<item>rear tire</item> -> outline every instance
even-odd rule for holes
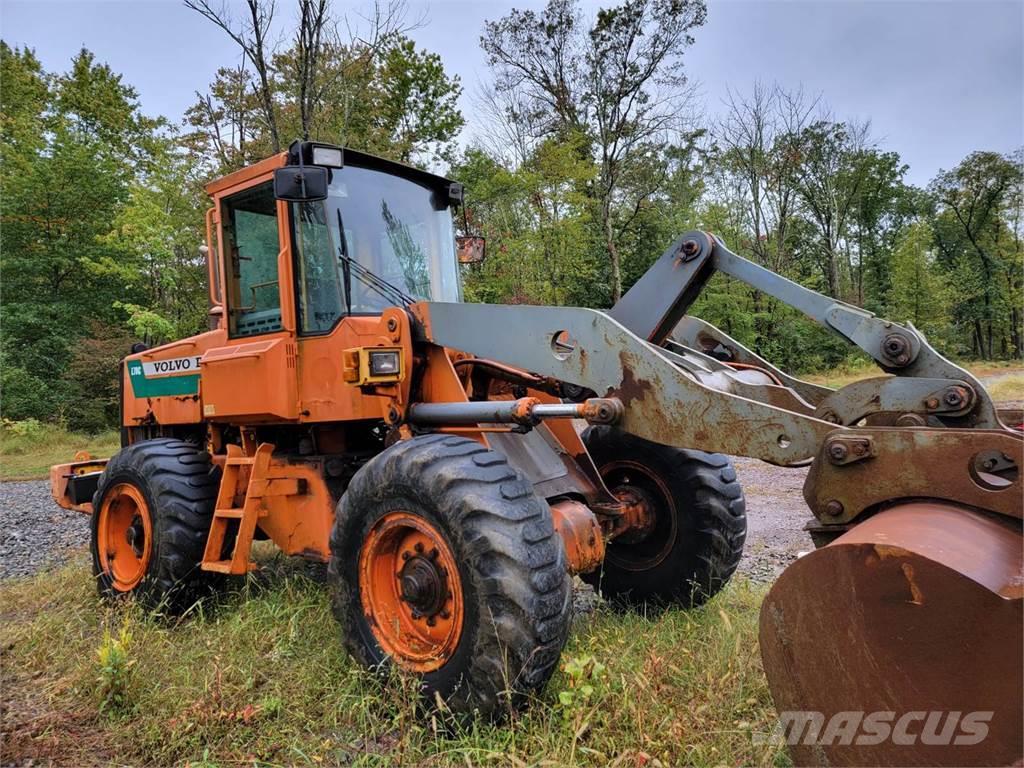
[[[111,458],[100,478],[94,498],[91,525],[91,549],[94,575],[101,595],[110,599],[133,595],[148,609],[179,615],[209,592],[216,579],[200,569],[218,490],[218,479],[208,454],[191,443],[171,438],[160,438],[131,444]]]
[[[585,444],[608,487],[614,493],[627,489],[642,496],[655,510],[653,529],[640,539],[610,540],[602,568],[580,576],[613,602],[625,607],[674,604],[691,607],[701,604],[722,589],[739,565],[746,534],[745,500],[733,466],[726,456],[659,445],[612,427],[594,425],[583,434]]]
[[[385,670],[390,664],[419,675],[428,705],[438,695],[453,712],[499,716],[541,689],[555,669],[570,626],[571,588],[562,545],[555,531],[549,506],[535,494],[529,481],[502,456],[471,439],[437,434],[399,442],[360,468],[338,505],[331,541],[330,573],[335,587],[333,603],[346,648],[365,666]]]

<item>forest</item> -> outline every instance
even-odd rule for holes
[[[414,32],[421,23],[400,0],[382,0],[358,18],[327,0],[253,0],[231,7],[208,0],[184,0],[196,24],[214,24],[224,33],[224,65],[209,84],[196,83],[195,101],[180,124],[144,113],[132,84],[84,48],[59,71],[46,71],[32,49],[0,44],[0,269],[3,290],[0,382],[3,419],[52,421],[76,430],[97,431],[117,423],[118,363],[136,340],[156,345],[206,328],[206,269],[198,250],[204,236],[205,182],[281,150],[298,137],[341,144],[438,171],[466,184],[466,217],[458,225],[487,238],[487,261],[462,267],[466,301],[610,307],[681,231],[697,228],[718,233],[732,249],[806,286],[922,330],[939,350],[956,359],[1020,359],[1024,283],[1024,149],[1006,155],[980,147],[921,188],[908,183],[898,147],[886,146],[868,123],[845,119],[829,109],[828,96],[766,82],[732,89],[724,104],[701,105],[694,92],[702,73],[687,66],[687,50],[699,36],[709,13],[702,0],[625,0],[594,13],[577,0],[552,0],[540,11],[514,11],[487,21],[478,39],[488,65],[469,117],[458,108],[465,84],[447,71],[442,56],[415,43]],[[693,311],[781,366],[803,373],[844,363],[848,347],[767,296],[717,275]]]

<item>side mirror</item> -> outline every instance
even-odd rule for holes
[[[485,238],[481,236],[457,236],[456,241],[457,256],[459,264],[470,264],[482,262],[485,258]]]
[[[288,202],[312,202],[326,199],[328,195],[328,172],[326,168],[311,166],[285,166],[274,171],[274,193],[276,199]]]

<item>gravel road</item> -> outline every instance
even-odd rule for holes
[[[89,518],[83,514],[62,509],[51,500],[48,481],[0,482],[0,578],[30,575],[44,568],[63,562],[70,554],[87,543],[89,535]]]
[[[800,529],[811,516],[800,494],[806,469],[780,469],[753,459],[736,458],[735,462],[739,479],[746,492],[749,530],[741,572],[758,581],[771,581],[800,551],[812,548],[809,537]],[[0,482],[0,578],[25,576],[59,563],[88,542],[89,532],[88,517],[79,513],[63,510],[50,499],[47,481]]]

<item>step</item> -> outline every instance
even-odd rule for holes
[[[220,509],[216,509],[214,515],[215,518],[226,519],[240,519],[244,516],[245,508],[224,508]]]

